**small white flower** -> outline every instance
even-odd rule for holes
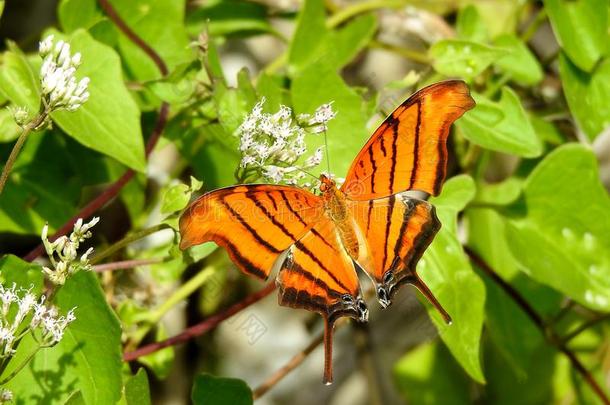
[[[27,108],[22,106],[17,106],[19,107],[12,108],[11,111],[13,115],[13,117],[17,125],[22,127],[26,125],[29,121],[30,120],[30,116],[29,112]]]
[[[49,36],[40,42],[39,49],[40,56],[44,59],[40,71],[42,95],[46,105],[52,110],[63,109],[74,111],[87,101],[89,94],[87,90],[89,81],[86,77],[77,82],[75,75],[77,69],[80,65],[83,57],[78,53],[71,55],[70,45],[60,40],[53,47],[53,36]]]
[[[51,50],[53,46],[53,43],[54,35],[49,35],[43,40],[39,42],[39,52],[43,57],[47,55]]]
[[[306,159],[304,166],[307,168],[318,166],[321,162],[323,158],[323,148],[318,148],[314,153],[314,154]]]
[[[303,176],[302,170],[311,168],[319,165],[322,159],[322,149],[318,150],[311,156],[306,159],[302,164],[298,163],[303,155],[307,154],[307,146],[305,140],[307,134],[325,131],[327,122],[335,117],[336,113],[332,111],[331,103],[325,104],[316,109],[314,115],[301,114],[294,121],[292,109],[282,104],[278,111],[272,114],[262,112],[265,101],[263,97],[254,107],[251,113],[247,115],[237,132],[240,138],[239,149],[242,155],[240,166],[243,169],[255,170],[258,174],[270,181],[277,183],[282,182],[289,184],[296,184]],[[307,127],[302,127],[299,122],[304,123]]]
[[[13,399],[13,394],[10,390],[2,388],[1,390],[0,388],[0,403],[7,403],[12,401]]]
[[[284,177],[285,172],[286,172],[284,168],[279,167],[279,166],[270,165],[265,167],[264,168],[264,176],[273,182],[278,183],[282,181]]]

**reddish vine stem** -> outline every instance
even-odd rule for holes
[[[177,345],[188,341],[194,338],[202,335],[215,328],[222,322],[237,313],[272,293],[276,288],[275,283],[270,283],[264,288],[248,296],[240,301],[197,324],[186,329],[179,334],[162,341],[149,344],[141,347],[131,352],[128,352],[123,355],[123,360],[128,362],[135,360],[140,357],[153,353],[167,347]]]
[[[553,345],[569,359],[573,367],[582,377],[604,404],[610,405],[610,399],[595,379],[589,370],[588,371],[578,358],[556,334],[550,327],[546,325],[543,319],[527,301],[514,287],[499,276],[490,265],[485,262],[475,251],[468,247],[463,247],[472,262],[476,265],[506,292],[528,316],[541,331],[549,343]]]
[[[168,70],[167,66],[158,53],[127,25],[112,6],[108,0],[97,0],[100,6],[112,21],[129,39],[146,53],[157,66],[161,74],[164,76],[168,74]]]
[[[87,219],[111,200],[118,195],[121,190],[135,175],[135,170],[129,169],[117,180],[110,186],[84,207],[51,236],[48,240],[53,241],[69,232],[72,228],[75,222],[80,218]],[[168,74],[168,69],[161,57],[134,32],[127,26],[107,0],[99,0],[100,5],[114,23],[126,36],[143,50],[153,61],[157,66],[162,75]],[[148,157],[157,143],[166,125],[169,113],[169,103],[163,102],[160,108],[159,113],[155,127],[146,144],[145,151],[145,156]],[[32,261],[44,252],[44,246],[40,244],[27,254],[23,259],[27,261]]]

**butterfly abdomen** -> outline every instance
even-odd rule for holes
[[[334,186],[327,191],[326,191],[324,196],[326,213],[328,215],[335,225],[338,233],[339,240],[349,255],[353,258],[357,258],[359,254],[359,244],[357,235],[354,229],[352,217],[347,206],[345,194]]]

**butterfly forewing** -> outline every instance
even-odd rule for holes
[[[227,250],[232,260],[242,271],[263,279],[267,278],[277,257],[291,245],[300,239],[316,222],[323,212],[323,203],[318,196],[296,187],[265,185],[243,185],[216,190],[206,194],[190,205],[180,219],[180,231],[182,238],[180,247],[184,249],[197,244],[213,241]]]
[[[342,189],[351,199],[366,200],[383,197],[407,190],[419,190],[435,195],[439,193],[446,174],[447,154],[446,142],[451,124],[475,104],[464,81],[453,80],[438,83],[427,87],[417,92],[396,109],[381,125],[375,132],[353,162],[348,172]]]

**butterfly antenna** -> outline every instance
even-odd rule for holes
[[[315,175],[301,168],[295,166],[295,168],[299,171],[303,172],[303,173],[312,177],[313,179],[318,180],[318,176]]]
[[[327,132],[325,129],[324,134],[324,139],[326,154],[327,167],[328,175],[331,176],[330,161],[329,155],[329,151],[327,137]]]

